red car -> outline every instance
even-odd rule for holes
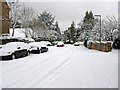
[[[60,42],[57,42],[57,47],[64,47],[64,43],[62,41],[58,41]]]

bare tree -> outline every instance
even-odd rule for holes
[[[31,28],[33,30],[35,26],[35,24],[34,17],[35,19],[34,10],[32,8],[25,6],[25,3],[24,3],[20,12],[22,18],[20,18],[21,24],[23,29],[24,27],[25,31],[22,32],[24,33],[27,39],[28,35],[30,35],[32,38],[34,36],[35,32],[30,30],[29,28]]]
[[[103,19],[101,23],[101,28],[102,38],[101,36],[102,40],[107,41],[105,40],[110,40],[111,41],[115,39],[115,36],[116,38],[119,34],[118,33],[118,20],[114,17],[116,16],[108,17],[107,15],[106,19]],[[96,40],[94,41],[99,40],[100,34],[100,23],[98,22],[101,22],[97,19],[95,19],[95,24],[91,31],[92,31],[90,38],[91,36],[93,41],[94,40]],[[82,20],[78,25],[79,28],[81,28],[82,32],[81,32],[84,36],[85,34],[85,30],[82,28],[83,22]]]
[[[115,16],[111,17],[107,17],[107,19],[102,21],[102,31],[104,35],[106,37],[106,41],[107,40],[113,41],[114,37],[114,30],[116,30],[117,29],[118,31],[118,21],[115,17]]]
[[[17,1],[11,1],[9,2],[10,10],[10,18],[9,16],[10,20],[10,27],[14,28],[13,29],[12,36],[14,36],[14,31],[17,26],[17,24],[20,18],[21,18],[20,15],[19,10],[20,12],[21,4],[20,5],[19,0],[15,0]]]

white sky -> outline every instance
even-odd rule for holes
[[[80,22],[83,18],[85,14],[85,13],[87,10],[90,11],[92,10],[94,14],[100,14],[102,15],[102,19],[103,19],[107,16],[115,16],[117,19],[118,15],[118,0],[83,0],[85,1],[81,0],[55,0],[57,1],[53,0],[28,0],[24,1],[24,0],[22,1],[27,3],[26,4],[33,8],[34,8],[35,12],[38,14],[46,10],[52,13],[53,16],[55,16],[55,20],[59,22],[59,25],[62,31],[66,30],[70,24],[73,22],[71,21],[75,21],[75,24],[79,24],[77,23]],[[21,1],[23,0],[19,0]]]

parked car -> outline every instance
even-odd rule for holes
[[[49,51],[48,50],[47,46],[40,42],[32,42],[28,44],[31,46],[31,51],[30,49],[31,53],[37,54],[45,52]]]
[[[32,47],[31,45],[30,52],[34,54],[39,54],[41,52],[39,47],[33,45]]]
[[[64,43],[62,41],[58,41],[60,42],[57,42],[57,47],[64,47]]]
[[[48,41],[39,41],[39,44],[48,46],[52,46],[52,44]]]
[[[48,48],[44,45],[42,45],[40,51],[41,49],[41,53],[47,52],[48,50]]]
[[[83,42],[79,42],[80,45],[83,45],[85,43]]]
[[[40,49],[41,47],[38,42],[33,42],[29,43],[29,44],[31,48],[30,47],[30,52],[34,54],[39,54],[41,52]]]
[[[75,42],[74,45],[75,46],[79,46],[81,44],[79,42]]]
[[[120,49],[120,39],[118,38],[114,40],[113,44],[113,48],[118,49]]]
[[[48,46],[52,46],[52,45],[49,41],[45,41],[45,45]]]
[[[7,60],[19,58],[27,56],[30,54],[30,46],[28,44],[21,42],[10,42],[12,43],[8,43],[4,45],[1,47],[0,48],[0,58],[3,60]]]
[[[48,51],[48,47],[46,46],[52,46],[52,44],[48,41],[42,41],[38,42],[38,43],[41,48],[40,47],[41,53],[46,52]]]
[[[56,45],[57,45],[58,41],[55,41],[51,44]]]

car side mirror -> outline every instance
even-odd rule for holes
[[[20,47],[16,48],[19,49],[20,49]]]

